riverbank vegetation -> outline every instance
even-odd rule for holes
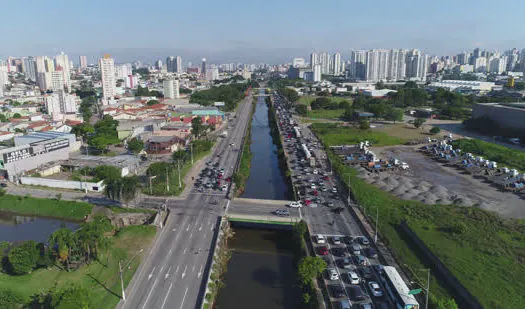
[[[356,170],[344,164],[341,159],[329,151],[328,153],[334,169],[346,186],[350,186],[354,198],[365,212],[375,214],[368,219],[374,222],[376,209],[379,215],[379,230],[382,239],[393,252],[400,264],[406,264],[405,270],[412,274],[414,279],[422,286],[426,283],[416,269],[429,267],[415,247],[399,228],[400,223],[404,220],[415,233],[477,299],[485,308],[518,308],[525,302],[525,295],[521,292],[525,287],[525,282],[521,279],[525,274],[525,267],[522,262],[525,251],[525,225],[515,220],[505,220],[493,213],[474,207],[461,207],[453,205],[427,205],[420,202],[399,199],[388,192],[381,190],[359,178]],[[448,290],[432,275],[431,280],[431,299],[434,304],[448,300],[453,292]],[[335,142],[330,132],[313,126],[315,132],[327,147]],[[348,139],[355,140],[358,136],[349,136]],[[483,278],[492,278],[484,281]]]
[[[143,193],[145,194],[157,196],[178,195],[184,190],[185,186],[183,179],[193,165],[191,159],[191,151],[193,151],[193,161],[196,162],[209,154],[215,143],[215,140],[193,140],[186,150],[180,150],[173,153],[171,162],[155,162],[150,165],[146,173],[148,178],[147,182],[143,188]]]
[[[239,101],[240,101],[246,96],[246,92],[249,87],[258,87],[258,83],[254,81],[247,81],[249,82],[223,85],[204,90],[198,91],[192,94],[190,98],[190,103],[196,103],[205,106],[212,106],[216,102],[224,102],[225,104],[224,110],[231,111],[235,109]]]
[[[247,126],[247,130],[242,147],[240,160],[238,168],[232,175],[232,180],[235,185],[235,196],[240,196],[244,192],[246,183],[250,175],[251,163],[253,156],[251,152],[251,130],[253,115],[256,109],[257,99],[258,98],[254,97],[252,103],[252,105]]]
[[[0,275],[0,307],[5,308],[109,308],[114,308],[121,298],[119,275],[119,262],[123,263],[124,272],[123,277],[125,286],[129,283],[142,258],[142,254],[148,247],[155,234],[155,226],[133,226],[114,230],[106,217],[96,217],[93,221],[82,225],[81,229],[73,232],[65,228],[59,229],[49,237],[49,247],[30,241],[19,244],[2,243],[3,269]]]
[[[45,199],[30,197],[29,195],[23,196],[6,195],[0,196],[0,210],[15,213],[21,215],[34,216],[51,217],[79,221],[84,220],[91,212],[93,208],[93,205],[87,203],[62,200],[60,198],[52,199]]]

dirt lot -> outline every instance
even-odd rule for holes
[[[362,178],[382,189],[390,192],[401,198],[411,200],[418,200],[428,204],[454,204],[479,207],[488,210],[494,211],[505,217],[520,218],[525,218],[525,195],[518,195],[513,193],[501,191],[487,182],[462,173],[458,170],[443,165],[416,151],[413,147],[405,146],[394,146],[371,149],[382,158],[386,159],[394,157],[406,162],[410,165],[410,170],[401,174],[388,172],[378,173],[369,173],[361,167]]]

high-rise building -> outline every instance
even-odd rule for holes
[[[176,58],[173,56],[169,56],[168,58],[167,56],[166,62],[167,72],[171,73],[175,73],[177,69],[176,66]]]
[[[131,63],[127,63],[125,64],[117,65],[115,66],[115,70],[116,78],[119,79],[125,80],[126,78],[127,77],[132,74],[132,67]]]
[[[391,49],[389,53],[388,68],[387,79],[392,81],[405,79],[406,69],[406,50]]]
[[[45,102],[48,113],[55,121],[59,120],[63,120],[64,114],[76,114],[78,111],[77,99],[76,95],[71,95],[67,93],[63,90],[59,90],[50,95],[46,95]]]
[[[321,73],[324,74],[329,74],[330,72],[329,67],[330,69],[330,65],[329,63],[331,58],[329,54],[325,52],[322,52],[319,56],[319,63],[321,66]]]
[[[179,74],[182,74],[183,73],[182,58],[181,56],[177,56],[176,59],[176,68],[175,72]]]
[[[165,98],[173,99],[177,99],[180,95],[179,90],[179,80],[176,80],[169,78],[163,81],[164,95]]]
[[[315,53],[311,53],[310,58],[310,65],[313,70],[315,66],[315,65],[319,63],[319,59],[317,54]]]
[[[316,82],[320,82],[322,78],[322,74],[321,65],[319,64],[315,64],[313,70],[313,81]]]
[[[365,80],[366,64],[366,51],[362,50],[358,50],[360,51],[352,51],[351,55],[350,74],[351,77],[361,80]]]
[[[41,56],[37,56],[35,57],[36,71],[36,75],[38,75],[38,73],[46,72],[45,62],[45,58],[47,57]]]
[[[99,63],[99,67],[101,74],[103,95],[102,96],[103,104],[107,104],[108,100],[114,99],[116,92],[115,68],[114,64],[114,60],[109,54],[105,54],[103,58],[100,58]]]
[[[206,73],[207,69],[206,62],[206,58],[202,58],[201,71],[201,77],[202,75],[205,79],[206,75],[207,77]]]
[[[33,81],[36,81],[36,63],[34,57],[30,56],[28,57],[23,59],[23,72],[26,78]]]
[[[489,58],[488,63],[489,71],[492,73],[500,74],[504,72],[506,70],[507,62],[507,57],[505,56],[498,57],[494,56]]]
[[[487,58],[483,57],[480,56],[480,57],[475,58],[474,63],[474,68],[475,72],[479,73],[483,73],[487,72]]]
[[[415,49],[407,52],[406,64],[407,68],[406,69],[406,76],[407,78],[421,81],[425,81],[428,70],[429,63],[429,59],[428,55],[422,54],[420,50]]]
[[[46,56],[44,60],[45,70],[47,72],[53,72],[55,67],[54,64],[53,59],[47,57]]]
[[[163,66],[163,64],[161,60],[160,59],[155,62],[155,67],[157,70],[161,70]]]
[[[365,71],[367,81],[379,81],[387,79],[388,69],[389,51],[382,49],[375,49],[366,52],[366,73]]]
[[[56,56],[55,59],[55,70],[57,70],[59,66],[60,67],[62,68],[62,71],[64,75],[64,82],[67,88],[69,88],[71,84],[70,77],[70,71],[71,67],[70,66],[70,62],[68,56],[62,52],[61,54]]]
[[[79,56],[79,62],[80,68],[86,68],[88,64],[87,61],[87,57],[85,56]]]
[[[220,79],[219,78],[219,71],[217,67],[215,66],[213,66],[206,70],[206,78],[208,81],[212,81]]]
[[[341,62],[341,54],[337,52],[333,56],[333,74],[336,75],[340,75],[342,71]]]
[[[306,59],[298,57],[300,58],[293,58],[292,62],[292,66],[295,67],[304,67],[305,65],[305,60]]]
[[[47,89],[51,89],[51,90],[56,91],[64,90],[65,87],[64,74],[62,71],[62,68],[59,67],[57,71],[51,72],[51,79],[50,88],[48,84],[47,88],[48,87]]]

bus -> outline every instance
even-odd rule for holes
[[[389,266],[384,266],[384,274],[383,279],[385,288],[390,297],[395,304],[397,309],[419,309],[419,305],[414,296],[407,294],[410,290],[405,283],[399,274],[395,267]]]

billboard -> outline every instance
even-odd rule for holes
[[[223,102],[214,102],[214,106],[217,107],[221,107],[225,106],[225,103]]]
[[[32,147],[28,147],[28,148],[19,149],[4,153],[3,156],[3,162],[6,163],[10,163],[24,159],[31,157],[33,153],[33,151]]]

